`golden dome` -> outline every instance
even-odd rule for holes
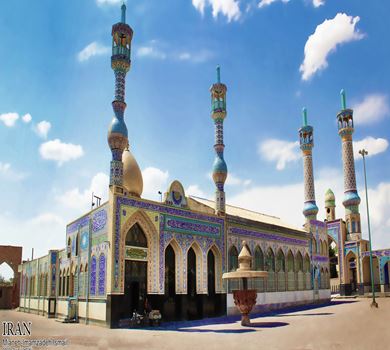
[[[123,169],[123,186],[128,190],[129,194],[139,197],[141,197],[143,189],[143,180],[141,171],[134,157],[127,147],[122,155]]]

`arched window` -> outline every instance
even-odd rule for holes
[[[238,267],[238,252],[235,246],[232,246],[229,251],[229,267],[228,265],[229,271],[235,271]]]
[[[187,293],[190,297],[194,297],[196,294],[196,255],[192,247],[188,250],[187,261]]]
[[[96,293],[96,258],[94,255],[91,260],[91,265],[90,282],[90,293],[91,295],[95,295]]]
[[[288,253],[287,258],[287,274],[288,274],[287,278],[287,282],[288,290],[291,291],[295,290],[295,274],[294,261],[294,257],[291,251],[291,249]]]
[[[285,291],[286,289],[286,284],[285,265],[285,258],[284,254],[281,249],[280,249],[277,254],[276,262],[277,280],[278,291]]]
[[[285,270],[285,257],[283,252],[281,251],[283,250],[279,250],[277,255],[276,266],[276,271],[279,272],[284,272]]]
[[[72,244],[71,239],[69,236],[67,244],[67,258],[70,258],[71,256],[71,242]]]
[[[229,251],[228,258],[228,270],[231,271],[235,271],[238,267],[238,252],[235,246],[232,246]],[[238,280],[234,279],[227,281],[228,289],[228,293],[230,293],[234,290],[238,289],[239,285]]]
[[[298,290],[303,290],[304,288],[304,280],[303,263],[303,259],[302,254],[298,251],[295,258],[295,269],[298,282]]]
[[[78,232],[76,236],[75,249],[75,256],[78,256],[79,254],[79,239],[80,233]]]
[[[263,271],[264,269],[264,256],[262,251],[260,247],[258,245],[255,249],[254,256],[254,269],[258,271]],[[257,291],[262,292],[264,292],[264,279],[260,278],[256,278],[255,280],[254,278],[254,287]]]
[[[304,260],[304,264],[305,282],[305,289],[310,290],[311,288],[311,274],[310,259],[308,255],[309,254],[306,254]]]
[[[255,250],[255,254],[254,269],[260,271],[264,270],[264,258],[263,253],[260,247],[258,245]]]
[[[165,295],[169,298],[173,298],[175,294],[175,263],[176,265],[175,258],[175,253],[173,248],[172,247],[170,243],[166,248],[165,253]]]
[[[139,225],[138,222],[131,227],[126,236],[125,244],[129,246],[145,247],[146,249],[147,245],[147,240],[145,235],[142,229]]]
[[[99,257],[99,268],[98,287],[98,294],[100,295],[104,295],[105,293],[105,286],[106,266],[106,261],[105,256],[102,252]]]
[[[275,291],[275,256],[271,248],[268,248],[266,259],[266,270],[268,271],[267,288],[267,292],[271,292]]]
[[[211,249],[210,249],[207,256],[207,260],[208,280],[208,295],[210,296],[214,296],[215,294],[215,258],[214,254]]]

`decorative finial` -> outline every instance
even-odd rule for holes
[[[126,23],[126,6],[124,0],[121,7],[121,21],[122,23]]]
[[[220,83],[221,82],[220,79],[220,66],[218,65],[216,69],[217,71],[217,82]]]
[[[302,112],[303,122],[303,126],[307,126],[307,111],[306,107],[303,107]]]
[[[340,92],[341,100],[341,106],[343,110],[346,109],[346,96],[345,91],[343,88]]]

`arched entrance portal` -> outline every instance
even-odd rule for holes
[[[176,264],[176,260],[175,251],[170,243],[165,250],[165,282],[164,289],[165,293],[164,297],[163,310],[164,320],[173,320],[180,316],[180,309],[176,299],[176,276],[175,272]]]
[[[148,246],[146,237],[138,222],[131,227],[126,236],[125,244],[126,246],[125,279],[125,305],[123,305],[128,315],[132,315],[134,311],[143,314],[145,307],[145,302],[147,291],[147,250]]]
[[[329,237],[329,254],[330,276],[330,286],[331,292],[332,294],[336,294],[340,293],[340,280],[339,263],[339,259],[338,248],[334,240]]]
[[[347,273],[348,273],[346,281],[347,285],[348,283],[350,284],[350,288],[351,294],[355,294],[357,291],[357,286],[358,288],[357,281],[357,263],[356,256],[352,253],[347,255],[346,259],[347,265]]]

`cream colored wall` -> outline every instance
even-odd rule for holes
[[[106,303],[95,303],[90,301],[89,304],[89,318],[92,319],[105,321],[106,319]]]
[[[292,304],[300,304],[304,303],[309,304],[317,301],[318,300],[323,300],[330,299],[331,294],[329,289],[325,290],[319,290],[318,298],[314,296],[313,290],[297,291],[278,292],[262,293],[257,293],[256,305],[254,309],[258,306],[260,307],[266,305],[274,305],[276,309],[279,304],[281,308],[285,303]],[[227,314],[238,314],[239,312],[237,308],[234,303],[233,295],[230,292],[227,296]]]
[[[57,308],[56,310],[57,314],[67,315],[68,311],[68,302],[65,300],[57,300]]]

